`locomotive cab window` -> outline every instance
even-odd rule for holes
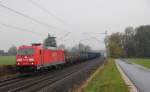
[[[19,55],[33,55],[34,53],[34,49],[32,48],[29,48],[25,49],[19,49],[17,53]]]

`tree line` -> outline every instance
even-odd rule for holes
[[[132,27],[128,27],[126,28],[124,33],[119,32],[115,33],[114,32],[111,36],[110,34],[108,42],[109,54],[110,56],[115,58],[124,57],[146,57],[144,58],[150,57],[150,25],[141,25],[141,26],[134,28]]]

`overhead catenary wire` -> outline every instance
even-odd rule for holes
[[[79,41],[80,44],[82,41],[88,41],[96,38],[92,37],[89,37],[91,38],[81,39]]]
[[[106,34],[107,32],[107,31],[102,33],[90,32],[84,32],[81,34]]]
[[[34,5],[36,6],[46,13],[50,16],[53,16],[54,17],[59,21],[65,24],[67,23],[65,22],[64,21],[64,20],[59,17],[58,17],[53,13],[49,10],[48,10],[42,6],[38,3],[32,0],[27,0],[30,2]]]
[[[15,29],[19,31],[22,31],[34,34],[35,35],[41,36],[41,35],[45,36],[46,35],[42,33],[42,34],[28,29],[18,27],[13,25],[2,23],[0,23],[0,25],[10,28]],[[67,33],[57,39],[61,40],[67,37],[70,33],[71,32],[67,32]],[[3,32],[4,32],[4,31],[3,30]]]
[[[67,37],[70,33],[71,32],[67,32],[67,33],[57,39],[61,40]]]
[[[93,36],[89,36],[99,42],[100,42],[102,41],[97,38],[98,37]]]
[[[56,27],[43,22],[36,19],[27,15],[13,9],[2,4],[0,4],[0,6],[6,9],[19,15],[24,17],[25,18],[26,18],[35,22],[42,25],[51,29],[52,28],[62,30],[62,29]],[[66,31],[65,29],[64,31]]]
[[[39,35],[40,36],[45,34],[38,33],[31,30],[30,30],[23,28],[18,27],[11,25],[3,23],[0,23],[1,25],[9,28],[15,29],[21,31],[22,29],[22,31],[31,33],[35,35]]]
[[[80,39],[79,44],[83,41],[88,41],[93,39],[94,40],[98,42],[104,42],[100,40],[96,37],[92,36],[89,37],[91,38],[84,39]],[[100,34],[101,34],[101,33],[100,32]],[[103,33],[102,32],[102,34],[103,34]],[[89,35],[89,34],[88,33],[88,35]]]
[[[84,32],[81,34],[92,36],[90,37],[97,39],[95,40],[100,41],[97,37],[93,36],[90,35],[95,34],[93,35],[97,34],[100,35],[100,34],[105,36],[107,33],[108,32],[103,33],[105,32],[101,33],[89,32]]]

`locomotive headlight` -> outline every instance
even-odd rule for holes
[[[21,57],[20,59],[17,59],[17,63],[18,62],[22,61]]]
[[[29,58],[29,61],[32,62],[35,60],[33,58]]]

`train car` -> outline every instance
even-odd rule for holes
[[[65,60],[67,64],[73,63],[77,63],[81,61],[84,61],[96,58],[101,56],[100,52],[89,52],[85,51],[83,52],[75,52],[77,53],[69,52],[65,52]]]
[[[65,54],[65,60],[66,64],[70,64],[78,62],[80,59],[80,54],[79,53],[75,53],[66,51]]]
[[[88,53],[88,57],[89,59],[93,59],[101,56],[101,53],[99,52],[86,52]]]
[[[101,56],[101,53],[99,52],[87,52],[83,51],[85,52],[80,52],[80,59],[84,61],[87,60],[93,59]]]
[[[62,50],[57,50],[57,49],[55,50],[51,49],[43,48],[41,44],[35,44],[37,45],[27,46],[20,46],[18,49],[18,51],[16,57],[16,64],[18,71],[22,72],[35,71],[40,70],[44,68],[54,66],[61,65],[65,64],[65,58],[64,51]]]
[[[16,64],[18,71],[23,72],[30,72],[46,69],[53,66],[61,66],[65,64],[72,64],[76,63],[80,61],[84,61],[95,58],[98,56],[98,53],[92,52],[74,52],[59,50],[58,51],[56,42],[55,37],[48,35],[48,38],[45,39],[43,43],[44,44],[33,44],[30,46],[24,45],[19,47],[18,50],[16,57]]]
[[[88,60],[88,53],[86,52],[80,52],[80,61],[83,61]]]

